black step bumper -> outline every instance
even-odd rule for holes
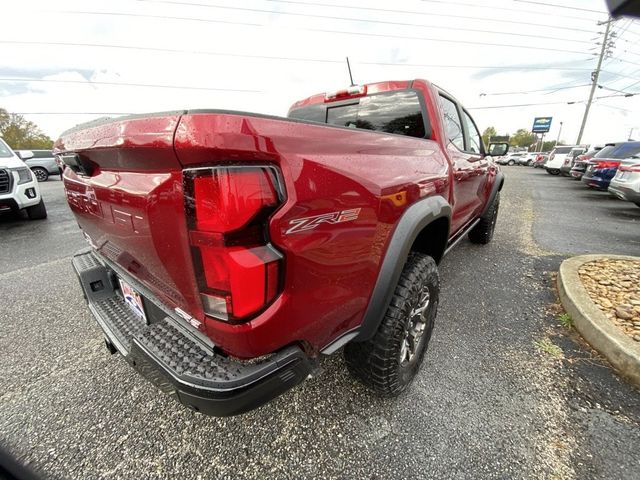
[[[184,320],[173,317],[142,285],[105,260],[99,261],[92,251],[85,250],[74,256],[73,263],[90,309],[105,334],[107,345],[112,351],[116,350],[139,372],[164,392],[169,394],[191,409],[213,416],[228,416],[240,414],[261,406],[304,380],[316,367],[315,361],[308,357],[298,346],[290,346],[267,357],[248,362],[241,361],[224,355],[185,324]],[[116,274],[128,282],[143,296],[145,304],[150,307],[153,302],[153,313],[146,323],[129,309],[120,292]]]

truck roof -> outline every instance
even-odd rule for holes
[[[421,79],[417,79],[413,80],[393,80],[359,85],[362,87],[366,87],[366,95],[377,93],[410,88],[416,80],[430,84],[427,80]],[[332,92],[324,92],[322,93],[316,94],[298,101],[291,105],[290,110],[306,106],[325,103],[327,95]]]

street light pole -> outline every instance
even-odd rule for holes
[[[607,46],[611,23],[614,21],[611,17],[606,23],[606,27],[597,66],[595,71],[592,75],[592,85],[588,101],[585,110],[576,144],[579,145],[581,142],[594,94],[596,87],[597,87],[600,71],[605,54],[607,50]]]
[[[563,123],[564,122],[560,121],[560,126],[556,141],[555,142],[554,147],[556,147],[559,141],[561,134]]]

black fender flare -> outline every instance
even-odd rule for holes
[[[386,312],[413,244],[419,233],[428,225],[436,219],[444,217],[450,220],[452,211],[451,206],[442,196],[432,196],[418,201],[409,207],[400,218],[394,230],[383,260],[372,294],[357,334],[352,341],[366,341],[373,337],[379,326]]]
[[[504,175],[502,172],[498,171],[495,178],[489,198],[486,204],[483,209],[482,214],[479,216],[483,218],[493,203],[498,193],[502,188],[504,183]]]

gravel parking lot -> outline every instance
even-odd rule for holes
[[[65,201],[61,182],[55,177],[41,186],[50,213],[47,221],[31,222],[10,217],[0,218],[0,281],[4,299],[0,308],[0,357],[3,367],[0,406],[0,442],[21,460],[50,478],[457,478],[636,478],[640,469],[640,394],[623,381],[570,330],[559,325],[553,274],[566,256],[583,253],[616,253],[640,255],[640,208],[589,190],[580,183],[524,167],[505,167],[506,183],[494,242],[484,248],[464,241],[443,262],[441,304],[433,339],[423,368],[411,390],[396,400],[380,400],[348,376],[340,354],[322,360],[322,373],[263,408],[240,417],[217,419],[195,414],[162,395],[104,347],[100,330],[88,313],[70,263],[70,255],[85,244]],[[540,348],[549,343],[560,350]]]

